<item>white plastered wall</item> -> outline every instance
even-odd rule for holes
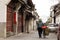
[[[33,18],[29,20],[29,31],[30,33],[33,29]]]
[[[6,22],[6,18],[7,8],[8,3],[12,0],[0,0],[0,22]]]
[[[60,22],[60,16],[59,14],[56,18],[56,23],[59,24]]]
[[[12,0],[0,0],[0,37],[6,37],[6,24],[7,12],[7,7],[8,3]]]

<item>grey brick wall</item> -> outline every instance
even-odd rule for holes
[[[0,37],[5,37],[5,33],[6,29],[5,31],[6,25],[6,23],[4,22],[0,22]]]

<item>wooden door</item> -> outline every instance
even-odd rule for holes
[[[22,26],[23,28],[23,19],[22,15],[18,15],[18,33],[22,32],[23,31]]]
[[[13,25],[13,9],[12,8],[8,6],[7,9],[7,32],[13,32],[13,27],[12,29]]]

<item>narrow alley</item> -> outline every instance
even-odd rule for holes
[[[37,31],[33,31],[35,32],[32,32],[28,34],[25,33],[14,36],[10,37],[6,39],[5,40],[53,40],[57,40],[56,35],[57,34],[52,33],[48,34],[50,35],[45,38],[39,38],[38,35]],[[1,40],[3,40],[5,39],[0,39]]]
[[[0,40],[60,40],[60,1],[58,0],[52,0],[54,1],[50,0],[6,0],[2,1],[4,0],[0,0]],[[41,35],[42,31],[44,36],[43,35],[41,39]],[[42,38],[46,36],[45,35],[49,35],[47,36],[45,37],[47,38]]]

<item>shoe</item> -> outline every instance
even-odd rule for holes
[[[41,38],[43,37],[38,37]]]
[[[45,38],[47,37],[42,37]]]

